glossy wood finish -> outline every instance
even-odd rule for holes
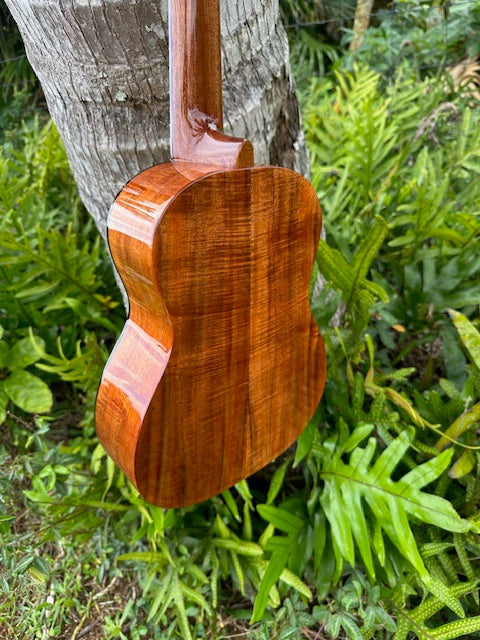
[[[196,168],[188,166],[187,176],[174,163],[157,166],[140,174],[121,192],[111,212],[109,227],[110,248],[130,296],[130,318],[105,370],[97,401],[97,431],[103,445],[148,501],[169,507],[191,504],[216,494],[270,462],[296,439],[310,419],[320,399],[325,381],[325,355],[322,339],[309,311],[308,285],[320,231],[320,213],[316,194],[307,181],[296,173],[273,166],[210,173],[191,181]]]
[[[325,382],[325,354],[323,341],[309,310],[308,287],[321,226],[320,208],[313,188],[303,177],[287,169],[253,165],[252,149],[248,141],[229,138],[220,132],[221,108],[218,0],[171,0],[172,162],[150,168],[129,182],[114,202],[108,222],[110,251],[126,288],[130,303],[130,316],[105,368],[97,398],[96,411],[97,433],[104,447],[148,501],[168,508],[188,505],[209,498],[256,471],[285,450],[301,433],[318,405]]]
[[[253,166],[253,151],[251,145],[247,140],[225,136],[221,131],[223,125],[221,79],[220,24],[219,0],[169,0],[170,50],[170,88],[171,156],[173,160],[183,160],[232,168]]]

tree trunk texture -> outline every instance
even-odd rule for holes
[[[5,0],[22,34],[28,58],[41,83],[52,118],[61,134],[81,197],[104,237],[106,233],[106,219],[111,204],[125,183],[143,169],[169,160],[168,16],[166,0]],[[278,0],[221,0],[224,131],[239,137],[247,137],[254,145],[256,163],[270,163],[292,168],[304,174],[308,174],[308,159],[304,143],[294,84],[290,72],[287,39],[279,17]]]
[[[354,35],[350,45],[350,51],[357,51],[360,47],[365,37],[365,33],[369,27],[371,15],[374,3],[374,0],[357,0],[353,29]]]

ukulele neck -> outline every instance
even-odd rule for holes
[[[170,68],[170,121],[171,157],[173,161],[178,160],[220,166],[227,168],[249,167],[253,165],[253,151],[249,142],[243,139],[232,138],[222,133],[223,118],[222,105],[220,31],[220,19],[219,0],[169,0]]]

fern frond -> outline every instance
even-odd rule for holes
[[[356,446],[347,462],[341,450],[332,456],[328,449],[319,454],[319,476],[324,482],[324,489],[320,500],[331,529],[332,537],[341,556],[352,565],[355,561],[354,544],[358,547],[368,572],[373,575],[373,556],[382,566],[385,561],[383,539],[383,534],[387,536],[400,553],[414,566],[419,576],[427,587],[441,593],[441,587],[431,578],[419,551],[410,523],[411,518],[449,531],[466,532],[475,526],[460,517],[449,502],[437,495],[426,493],[423,488],[441,475],[450,463],[452,452],[447,451],[417,466],[398,480],[392,480],[391,475],[411,445],[413,434],[403,432],[371,463],[376,450],[376,441],[371,437],[365,447]],[[372,530],[365,515],[366,504],[374,515],[375,525]]]
[[[43,345],[34,342],[34,337],[30,330],[30,337],[37,350],[39,357],[36,367],[41,370],[57,375],[62,380],[74,383],[86,391],[94,391],[97,387],[108,356],[108,352],[103,345],[99,344],[95,334],[87,334],[84,341],[84,348],[79,340],[75,347],[75,355],[69,359],[64,353],[60,338],[57,339],[58,356],[54,356],[48,353]]]
[[[427,627],[426,622],[445,607],[445,599],[460,606],[459,599],[475,589],[478,581],[471,581],[457,583],[449,587],[443,586],[444,592],[441,597],[434,595],[428,597],[413,610],[409,610],[395,602],[391,603],[397,612],[398,621],[397,630],[393,640],[405,640],[410,630],[421,640],[451,640],[466,634],[480,630],[480,617],[462,618],[438,627]]]
[[[447,623],[435,629],[435,636],[436,640],[453,640],[453,639],[480,631],[480,616],[467,618]]]
[[[79,236],[69,224],[62,232],[55,229],[47,229],[37,226],[34,233],[27,233],[20,221],[16,221],[16,232],[12,233],[11,229],[0,227],[0,245],[2,252],[0,263],[4,269],[8,269],[9,283],[2,295],[12,295],[27,308],[42,309],[42,315],[61,310],[72,312],[81,323],[92,321],[97,325],[115,332],[119,329],[108,317],[108,312],[117,306],[119,302],[100,293],[103,285],[100,277],[99,270],[101,260],[99,236],[92,242]]]
[[[477,580],[477,574],[468,556],[464,536],[458,533],[453,533],[453,540],[456,553],[462,568],[469,581],[473,582]],[[480,600],[478,590],[473,595],[475,601],[478,607]]]
[[[187,615],[184,598],[181,587],[181,582],[177,573],[174,571],[171,589],[177,615],[177,620],[183,640],[193,640],[192,637]]]
[[[317,253],[317,260],[320,271],[333,288],[341,291],[342,299],[346,305],[346,311],[352,318],[353,332],[358,336],[368,323],[371,311],[377,299],[387,302],[388,297],[385,291],[377,284],[367,280],[366,275],[387,233],[387,226],[384,220],[378,217],[367,236],[361,244],[352,264],[349,264],[339,251],[327,245],[324,241],[320,241]]]

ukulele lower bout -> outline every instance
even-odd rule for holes
[[[173,162],[146,170],[126,186],[113,206],[109,222],[109,246],[130,298],[130,317],[106,367],[97,399],[96,420],[100,441],[148,501],[167,507],[182,506],[205,500],[260,469],[292,444],[310,420],[322,395],[325,378],[325,355],[323,341],[309,309],[308,288],[321,225],[320,209],[314,189],[301,175],[279,167],[259,167],[209,173],[192,181],[192,174],[183,174]]]

